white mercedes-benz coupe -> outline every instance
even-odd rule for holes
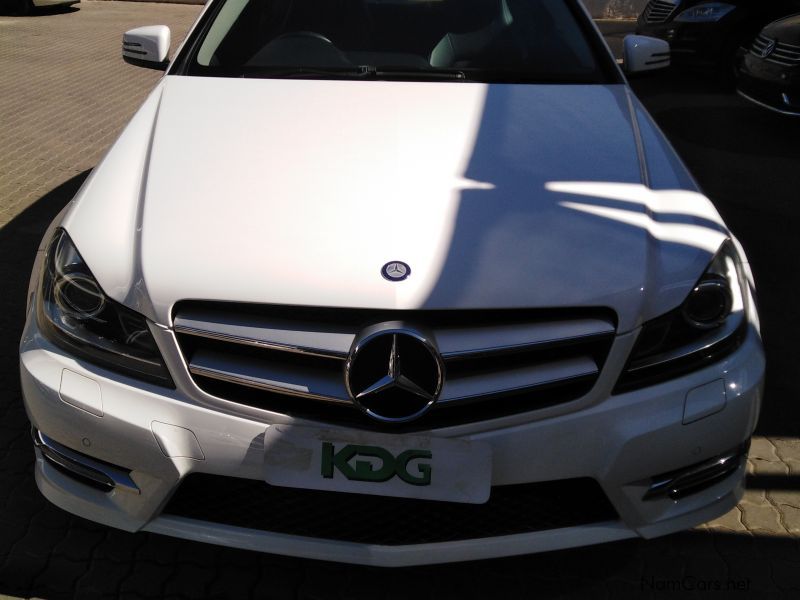
[[[579,0],[211,0],[173,59],[168,60],[169,30],[159,25],[125,33],[122,52],[128,62],[167,70],[150,96],[47,233],[36,257],[20,354],[22,386],[36,451],[36,480],[44,496],[67,511],[127,531],[148,531],[253,550],[336,561],[393,566],[487,558],[672,533],[730,511],[742,494],[745,459],[761,406],[764,366],[751,270],[740,247],[633,93]],[[666,43],[633,35],[625,41],[625,69],[632,73],[669,64]]]

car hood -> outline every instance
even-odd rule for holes
[[[643,181],[679,182],[679,162],[623,85],[493,85],[465,83],[219,79],[171,76],[164,78],[83,188],[64,223],[107,295],[169,327],[175,303],[186,299],[315,306],[396,309],[460,309],[564,307],[610,307],[618,314],[620,330],[627,330],[680,304],[728,234],[709,201],[691,189],[650,189]],[[389,282],[380,275],[383,264],[398,260],[410,264],[411,276],[403,282]]]
[[[782,43],[800,46],[800,14],[796,14],[776,21],[766,26],[763,30],[763,34]]]

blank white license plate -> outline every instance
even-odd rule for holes
[[[491,482],[491,448],[487,443],[413,435],[393,435],[349,430],[323,429],[283,425],[274,425],[267,428],[265,435],[264,477],[267,483],[277,486],[478,504],[484,503],[489,499]]]

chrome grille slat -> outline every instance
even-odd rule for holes
[[[327,377],[318,370],[306,368],[290,363],[276,364],[240,356],[234,359],[222,354],[201,349],[194,354],[189,364],[189,371],[193,374],[274,392],[323,401],[349,403],[350,401],[340,373],[333,372]]]
[[[572,317],[565,311],[375,311],[352,309],[321,309],[298,307],[240,307],[231,304],[185,303],[175,312],[174,331],[192,379],[201,390],[218,398],[294,416],[351,424],[354,419],[370,419],[362,414],[351,400],[344,378],[345,360],[356,340],[375,325],[416,328],[430,338],[442,357],[445,374],[442,392],[429,420],[446,423],[446,414],[457,414],[465,406],[471,414],[492,415],[496,405],[498,416],[577,399],[589,391],[599,375],[616,332],[616,326],[604,311],[580,310]],[[343,410],[351,416],[328,418],[326,410]]]
[[[446,328],[433,330],[438,347],[445,360],[473,357],[498,353],[519,352],[542,346],[578,342],[594,337],[613,334],[614,326],[610,322],[597,319],[582,319],[535,323],[520,323],[479,327]]]
[[[759,34],[753,42],[751,46],[750,53],[755,56],[764,60],[787,67],[792,67],[800,65],[800,47],[782,42],[777,42],[773,39],[763,34]],[[767,57],[763,56],[764,49],[775,42],[775,47]]]
[[[788,67],[797,66],[795,65],[800,64],[800,62],[796,62],[792,61],[784,60],[771,56],[765,60],[769,62],[783,66]]]
[[[282,351],[345,359],[355,338],[355,331],[312,323],[289,322],[279,319],[269,319],[253,317],[244,318],[230,315],[200,311],[188,311],[175,318],[174,325],[175,332],[226,341],[238,344],[249,345]]]
[[[782,49],[777,46],[773,53],[773,54],[789,60],[800,60],[800,51],[790,51]]]
[[[195,329],[187,327],[175,327],[176,333],[184,334],[226,342],[234,344],[251,346],[281,352],[287,352],[327,358],[332,358],[342,360],[346,360],[347,354],[337,351],[328,351],[325,349],[314,349],[302,346],[297,346],[266,341],[250,337],[242,337],[226,334],[221,332],[201,329]]]
[[[657,24],[666,22],[671,18],[677,9],[680,3],[678,2],[671,2],[664,0],[651,0],[646,7],[644,13],[644,19],[647,24]]]
[[[481,397],[500,396],[516,391],[529,390],[583,377],[596,376],[599,371],[595,362],[586,356],[550,363],[538,364],[506,371],[462,377],[446,381],[439,401],[440,403],[459,402]]]
[[[789,50],[794,50],[800,52],[800,45],[790,44],[790,43],[778,41],[777,47],[782,48]],[[757,40],[763,41],[761,43],[768,43],[774,40],[773,39],[764,34],[759,34]]]

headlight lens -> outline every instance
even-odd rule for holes
[[[679,22],[713,22],[718,21],[734,10],[737,6],[726,3],[718,2],[711,2],[698,5],[682,12],[674,19]]]
[[[37,303],[37,315],[39,326],[46,337],[75,356],[134,377],[165,386],[174,387],[173,383],[144,317],[108,298],[102,290],[65,231],[59,228],[48,247],[43,267]]]
[[[615,388],[615,393],[625,392],[661,382],[701,368],[717,361],[736,350],[744,339],[747,323],[747,306],[746,281],[739,258],[732,243],[728,240],[722,247],[706,271],[680,307],[645,324],[637,340],[628,363]]]

